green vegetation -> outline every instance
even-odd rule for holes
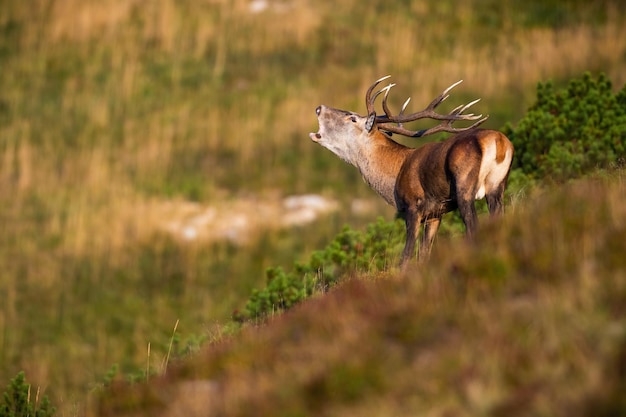
[[[312,253],[309,261],[305,263],[296,263],[292,271],[287,273],[280,267],[269,268],[266,272],[267,287],[259,290],[254,290],[245,307],[245,313],[235,313],[235,319],[242,320],[262,317],[291,307],[315,293],[324,293],[347,275],[364,272],[374,272],[383,270],[393,266],[399,248],[403,243],[404,226],[403,221],[387,222],[380,218],[377,222],[368,225],[365,232],[360,232],[347,227],[333,239],[327,247]]]
[[[25,380],[24,372],[20,372],[10,383],[3,395],[3,399],[0,405],[0,417],[52,417],[55,413],[56,409],[50,405],[48,397],[44,396],[39,405],[39,390],[35,393],[31,393],[31,387]],[[31,394],[36,398],[31,397]]]
[[[626,152],[626,85],[614,95],[610,81],[603,73],[595,80],[588,72],[581,77],[571,80],[566,89],[555,91],[552,82],[539,83],[537,90],[537,100],[514,130],[510,125],[503,130],[514,143],[518,157],[515,166],[520,168],[525,174],[540,178],[549,178],[560,180],[575,178],[599,168],[607,168],[624,165]]]
[[[363,112],[364,91],[374,79],[390,73],[398,84],[389,103],[396,109],[409,94],[415,107],[424,105],[443,88],[460,78],[466,80],[446,105],[482,97],[476,111],[491,114],[486,126],[497,129],[509,121],[520,130],[537,83],[552,79],[554,96],[573,78],[590,70],[588,81],[598,92],[612,89],[599,75],[604,72],[615,87],[626,83],[626,29],[620,1],[434,1],[390,1],[329,3],[270,1],[266,10],[253,14],[248,0],[202,2],[159,0],[148,3],[111,0],[60,0],[36,3],[7,0],[0,9],[0,283],[0,381],[8,381],[21,371],[45,391],[63,416],[86,415],[94,394],[128,380],[154,380],[170,370],[164,364],[178,362],[209,342],[219,345],[241,326],[230,321],[232,310],[239,307],[248,329],[257,317],[280,320],[271,314],[298,301],[305,295],[330,293],[311,304],[339,295],[346,277],[380,273],[395,263],[396,222],[368,223],[380,216],[391,220],[394,213],[372,194],[356,171],[309,141],[306,133],[317,128],[313,109],[321,103]],[[248,212],[271,219],[260,209],[262,202],[300,193],[319,193],[339,201],[340,209],[317,223],[285,229],[256,229],[242,242],[216,239],[187,239],[171,226],[191,213]],[[313,406],[320,397],[346,405],[387,388],[385,363],[368,370],[366,357],[350,362],[337,358],[337,370],[310,381],[307,401]],[[532,196],[528,172],[519,170],[511,177],[510,212],[516,217],[524,196]],[[458,231],[457,224],[449,220],[436,245],[444,247]],[[370,212],[351,211],[352,199],[373,199]],[[508,272],[512,266],[503,260],[494,268],[486,260],[483,269]],[[411,336],[415,322],[398,322],[399,332]],[[385,301],[390,313],[401,308],[391,296]],[[610,196],[623,179],[618,174],[606,191]],[[352,322],[336,308],[332,319]],[[607,164],[620,166],[619,149],[612,148],[616,158]],[[400,300],[412,312],[419,305]]]

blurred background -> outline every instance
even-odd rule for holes
[[[307,133],[318,130],[314,109],[321,103],[363,113],[365,89],[375,80],[390,73],[397,84],[389,100],[395,109],[410,95],[415,111],[460,78],[464,80],[446,104],[451,106],[481,97],[474,111],[491,115],[485,126],[498,129],[508,122],[515,125],[533,101],[537,83],[552,79],[557,86],[585,71],[606,73],[617,88],[626,82],[626,11],[620,1],[392,0],[325,2],[305,0],[147,0],[49,0],[34,2],[2,0],[0,10],[0,384],[24,370],[29,380],[51,395],[65,415],[77,415],[87,394],[115,372],[130,374],[145,367],[148,348],[152,367],[164,366],[172,342],[175,354],[182,355],[229,330],[221,326],[263,280],[266,267],[294,262],[324,244],[346,224],[359,228],[381,216],[391,219],[395,213],[364,184],[356,170],[309,140]]]

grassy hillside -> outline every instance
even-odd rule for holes
[[[485,225],[473,245],[457,239],[439,241],[432,260],[403,274],[391,273],[353,278],[324,296],[309,301],[259,327],[248,328],[235,337],[227,338],[172,366],[164,377],[130,387],[122,383],[103,393],[92,415],[113,416],[249,416],[413,415],[498,416],[533,415],[572,416],[605,416],[626,414],[624,369],[626,354],[626,262],[622,253],[626,234],[626,203],[623,198],[625,185],[623,173],[609,180],[598,179],[538,192],[509,212],[503,220]]]
[[[626,36],[625,13],[619,1],[483,1],[390,1],[323,3],[306,0],[270,1],[263,10],[253,9],[264,3],[241,0],[186,1],[64,0],[33,2],[5,0],[0,8],[0,334],[0,385],[24,369],[27,379],[50,396],[62,415],[82,415],[88,394],[114,378],[143,379],[148,348],[151,372],[162,373],[168,359],[190,354],[206,341],[220,338],[231,315],[264,280],[263,271],[270,266],[290,264],[325,244],[346,224],[358,229],[380,216],[390,219],[394,213],[374,196],[354,169],[309,141],[307,133],[316,129],[314,109],[320,103],[362,111],[365,88],[376,78],[391,73],[398,84],[390,101],[396,108],[409,94],[416,107],[424,104],[451,83],[464,78],[448,105],[481,97],[477,110],[492,115],[485,126],[496,128],[519,119],[533,99],[537,82],[552,78],[557,86],[584,71],[605,72],[618,88],[626,83]],[[170,229],[195,213],[227,213],[274,219],[262,209],[271,202],[280,205],[284,196],[316,192],[338,201],[338,210],[316,223],[286,229],[255,229],[245,244],[213,239],[182,239]],[[224,226],[240,224],[233,216],[217,219]],[[370,210],[352,210],[365,201]],[[206,225],[208,235],[219,234]]]

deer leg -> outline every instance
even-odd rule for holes
[[[457,201],[460,214],[466,228],[466,235],[471,238],[475,233],[477,229],[478,220],[477,219],[477,215],[473,199],[464,199]]]
[[[439,228],[441,222],[441,218],[431,218],[425,221],[424,232],[421,238],[420,244],[418,252],[418,258],[420,261],[424,261],[428,259],[430,254],[431,249],[433,244],[434,238]]]
[[[405,213],[404,218],[406,226],[406,241],[405,246],[403,251],[400,265],[404,268],[408,262],[413,256],[416,242],[421,222],[421,217],[415,212],[411,210]]]
[[[491,192],[487,194],[486,198],[489,212],[492,217],[502,214],[503,210],[503,196],[505,188],[505,184],[503,183]]]
[[[476,195],[476,189],[472,179],[477,178],[478,172],[477,170],[470,170],[472,171],[465,172],[455,175],[455,180],[453,183],[453,194],[456,198],[457,206],[461,217],[466,227],[466,236],[470,238],[474,235],[477,229],[478,220],[474,202]]]

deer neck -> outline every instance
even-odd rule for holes
[[[355,164],[359,170],[365,182],[385,200],[389,204],[395,207],[395,189],[396,181],[403,163],[412,151],[412,149],[397,143],[381,132],[376,132],[374,139],[361,149],[362,157],[357,160]]]

